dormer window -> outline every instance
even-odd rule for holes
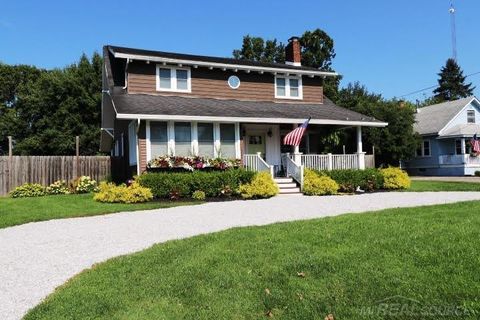
[[[157,65],[157,91],[185,92],[191,92],[191,80],[190,69],[188,68]]]
[[[275,76],[275,98],[284,99],[302,99],[303,94],[302,89],[302,81],[301,77],[289,76]]]
[[[475,114],[475,110],[468,110],[467,113],[467,123],[476,123]]]

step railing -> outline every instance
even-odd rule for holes
[[[300,190],[303,190],[304,172],[304,165],[297,165],[293,159],[291,158],[289,154],[285,154],[283,155],[282,156],[282,162],[284,165],[286,172],[286,176],[289,177],[293,178],[300,186]]]
[[[256,153],[258,154],[245,154],[243,158],[243,162],[244,166],[247,170],[258,172],[266,171],[270,173],[273,178],[274,176],[274,167],[273,165],[269,165],[262,157],[260,152]]]

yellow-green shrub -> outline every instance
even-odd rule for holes
[[[206,195],[204,191],[200,190],[195,190],[197,191],[194,191],[192,195],[192,199],[202,201],[206,199]]]
[[[145,202],[149,201],[153,199],[153,195],[149,188],[144,187],[140,186],[137,182],[134,182],[128,187],[124,184],[118,186],[112,183],[101,182],[99,186],[99,192],[94,195],[94,200],[101,202],[114,203],[138,203]]]
[[[305,195],[329,195],[336,194],[340,186],[331,178],[327,176],[318,174],[312,170],[306,169],[304,175],[304,179],[303,190],[302,190]]]
[[[250,183],[244,184],[239,187],[239,191],[241,195],[244,199],[267,198],[277,195],[279,191],[277,185],[274,181],[270,173],[266,172],[260,172],[255,175]]]
[[[381,169],[381,172],[384,178],[384,189],[405,189],[410,187],[411,183],[410,179],[407,173],[399,168],[393,167],[388,167],[390,168]]]

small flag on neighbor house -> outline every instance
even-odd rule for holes
[[[302,138],[306,130],[308,125],[311,118],[308,118],[303,124],[292,131],[285,136],[284,138],[283,145],[299,146]]]
[[[475,134],[470,142],[471,145],[473,150],[475,153],[479,153],[480,151],[480,140],[477,136],[477,134]]]

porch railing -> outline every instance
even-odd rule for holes
[[[270,166],[261,156],[261,152],[256,154],[245,154],[244,157],[243,161],[244,167],[248,170],[259,172],[265,171],[270,172],[271,175],[274,176],[274,168],[271,164]]]
[[[367,167],[365,161],[367,156],[363,155],[355,154],[305,154],[299,155],[301,160],[301,164],[306,168],[317,170],[325,170],[348,169],[358,169],[362,167]],[[294,159],[294,154],[288,154],[289,159]],[[364,166],[360,166],[360,161],[364,161]]]
[[[469,165],[480,165],[480,158],[478,157],[473,157],[469,155],[471,154],[461,154],[457,155],[440,155],[439,158],[439,164],[442,165],[460,165],[464,164]]]
[[[297,183],[299,183],[301,191],[303,189],[304,171],[304,165],[297,165],[293,159],[287,154],[286,154],[282,156],[283,163],[285,167],[286,172],[286,176],[289,177],[293,178]]]

